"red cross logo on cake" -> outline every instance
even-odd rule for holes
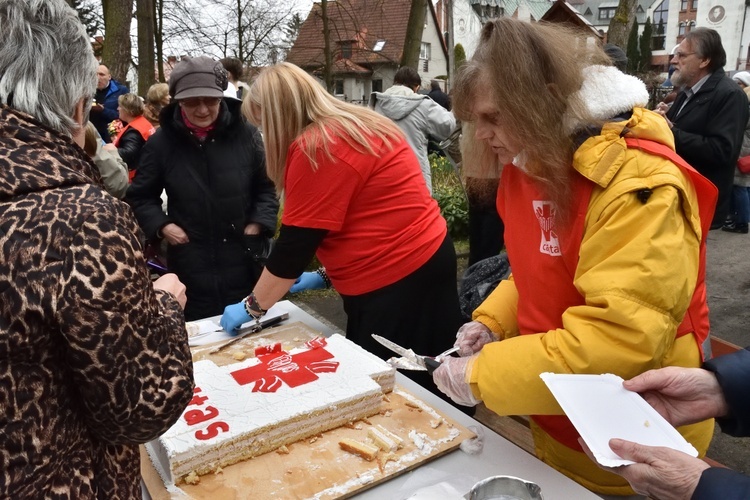
[[[254,366],[231,372],[232,376],[238,384],[243,385],[254,383],[252,392],[276,392],[285,383],[290,387],[295,387],[318,380],[318,373],[331,373],[337,370],[339,363],[335,361],[329,361],[334,356],[325,349],[326,343],[325,339],[318,337],[304,344],[309,349],[292,355],[281,349],[280,343],[256,349],[256,356],[260,363]]]

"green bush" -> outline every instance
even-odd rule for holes
[[[434,196],[446,221],[450,235],[455,240],[468,238],[468,204],[463,187],[449,160],[443,157],[432,153],[429,158],[432,172],[433,198]]]

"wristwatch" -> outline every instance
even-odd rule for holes
[[[252,317],[257,320],[265,314],[267,310],[261,308],[253,292],[251,292],[243,301],[244,308],[248,315]]]

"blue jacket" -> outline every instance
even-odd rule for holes
[[[750,351],[745,349],[734,353],[716,358],[706,362],[703,367],[715,373],[729,406],[731,415],[717,420],[721,427],[723,432],[733,436],[750,436]],[[744,499],[750,498],[750,477],[730,469],[718,468],[709,468],[702,473],[699,483],[692,497],[695,500],[711,500],[719,498],[723,500]]]
[[[119,96],[129,93],[129,88],[112,79],[106,94],[103,102],[97,102],[105,108],[101,111],[96,111],[92,109],[89,119],[95,126],[100,135],[106,143],[113,142],[110,136],[107,129],[108,124],[119,117],[118,106],[118,100]]]

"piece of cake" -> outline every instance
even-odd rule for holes
[[[201,475],[312,436],[379,412],[383,403],[383,394],[392,391],[395,381],[395,370],[385,362],[340,335],[334,335],[327,339],[319,338],[309,342],[304,347],[285,352],[279,344],[258,349],[255,357],[220,367],[208,359],[194,363],[195,392],[193,398],[180,418],[164,435],[146,445],[149,455],[167,484],[177,484],[190,473]]]

